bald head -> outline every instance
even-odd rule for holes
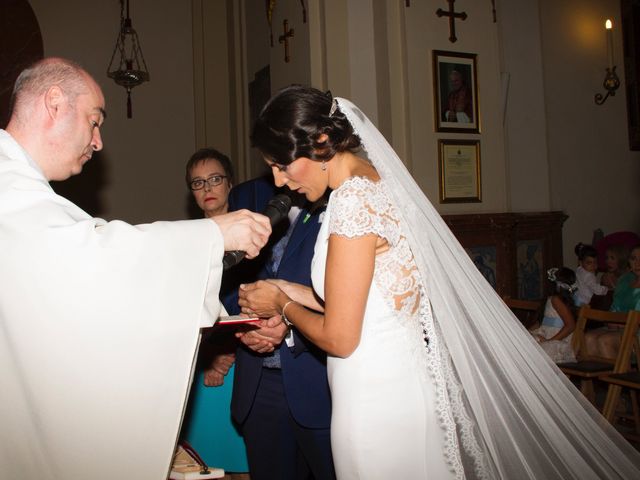
[[[12,113],[6,129],[40,166],[47,179],[54,180],[62,180],[80,172],[84,163],[90,159],[93,152],[102,149],[102,142],[99,129],[105,117],[104,97],[100,88],[93,78],[80,66],[69,60],[54,57],[41,60],[24,70],[16,80],[12,96]]]
[[[11,100],[12,110],[12,116],[22,117],[29,109],[30,103],[37,99],[53,86],[58,86],[72,103],[80,94],[88,92],[88,82],[93,80],[84,69],[74,62],[62,58],[52,57],[38,61],[22,71],[15,82]]]

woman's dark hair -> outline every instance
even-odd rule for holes
[[[561,267],[556,269],[550,269],[548,273],[548,277],[556,286],[556,294],[560,296],[562,301],[570,307],[575,309],[575,305],[573,295],[577,288],[576,283],[576,275],[574,271],[567,267]]]
[[[212,159],[217,160],[221,165],[227,178],[228,184],[231,185],[234,183],[234,173],[232,163],[228,157],[214,148],[202,148],[194,153],[190,158],[186,165],[185,179],[188,187],[190,186],[191,178],[191,170],[199,163]]]
[[[346,151],[356,152],[360,146],[360,141],[346,117],[338,108],[331,114],[333,98],[330,92],[325,93],[313,88],[296,85],[292,85],[281,90],[271,98],[264,107],[254,125],[251,137],[251,144],[271,161],[280,165],[287,165],[301,157],[317,160],[328,160],[338,153]],[[322,142],[317,139],[325,133],[328,138]]]
[[[574,251],[579,261],[583,261],[585,259],[590,257],[598,259],[598,254],[596,249],[591,245],[579,243],[575,246]]]

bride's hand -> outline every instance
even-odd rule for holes
[[[250,284],[246,284],[240,285],[238,303],[244,313],[257,316],[263,318],[269,318],[281,314],[279,303],[280,298],[287,299],[286,295],[277,284],[263,280]]]
[[[280,279],[266,279],[267,282],[277,285],[288,298],[284,299],[284,301],[293,300],[308,308],[317,312],[324,312],[324,306],[314,292],[312,287],[305,285]]]

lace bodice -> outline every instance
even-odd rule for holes
[[[422,286],[412,253],[405,238],[401,233],[397,212],[390,200],[384,185],[363,177],[351,177],[332,193],[332,213],[330,217],[329,233],[351,238],[371,234],[378,235],[388,242],[389,249],[377,255],[374,280],[391,308],[397,312],[402,322],[417,316],[420,305]]]
[[[327,212],[328,218],[327,233],[351,238],[371,234],[381,237],[388,243],[389,249],[376,255],[373,281],[383,301],[394,314],[393,318],[404,332],[398,346],[416,365],[420,365],[419,370],[430,376],[436,386],[436,415],[445,435],[444,453],[446,460],[459,479],[465,477],[458,442],[458,434],[471,456],[478,459],[482,456],[473,434],[473,424],[465,411],[462,399],[462,389],[455,375],[446,346],[441,343],[439,330],[434,321],[424,282],[417,267],[413,253],[403,232],[398,213],[384,182],[377,182],[361,177],[350,177],[332,193]],[[484,478],[483,466],[475,465],[479,478]],[[393,348],[386,335],[382,343],[385,349]],[[385,313],[375,312],[372,316],[378,321]]]

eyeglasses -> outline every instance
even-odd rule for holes
[[[227,176],[223,175],[214,175],[209,177],[205,180],[206,179],[196,179],[190,182],[190,186],[191,190],[199,190],[204,188],[206,183],[210,187],[214,187],[220,185]]]

